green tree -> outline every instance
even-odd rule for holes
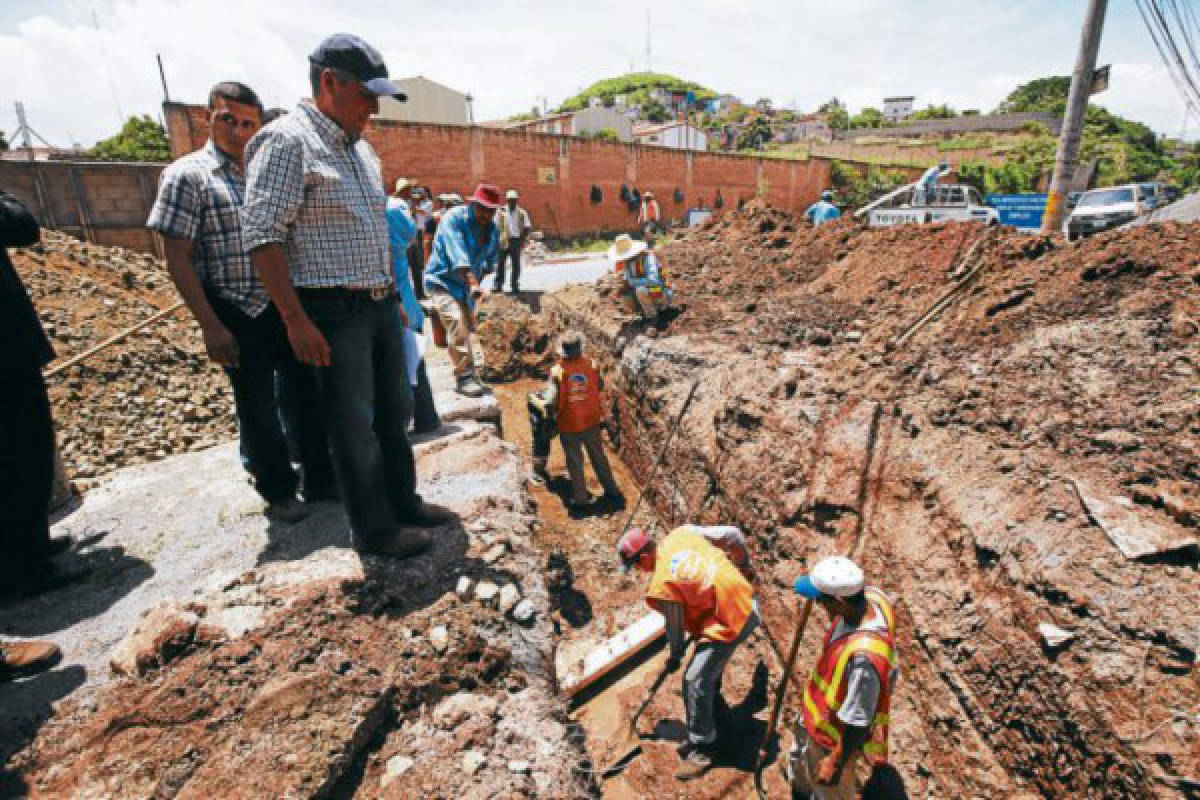
[[[165,162],[170,160],[169,144],[165,129],[148,115],[130,117],[117,134],[99,142],[90,151],[91,156],[100,160]]]
[[[4,151],[9,149],[9,145],[5,135],[4,131],[0,130],[0,151]]]
[[[641,105],[641,116],[648,121],[658,123],[666,122],[670,118],[670,114],[662,104],[655,100],[650,101]]]
[[[603,141],[610,141],[615,142],[619,141],[619,137],[618,132],[613,128],[608,127],[580,134],[580,138]]]
[[[850,117],[845,107],[840,105],[836,105],[829,108],[826,112],[829,127],[834,130],[847,130],[850,126]]]
[[[995,108],[995,113],[1012,113],[1041,111],[1046,112],[1062,113],[1065,109],[1071,80],[1070,76],[1051,76],[1038,79],[1019,85]]]
[[[917,110],[911,115],[910,119],[916,120],[937,119],[946,119],[953,118],[958,116],[958,112],[946,104],[936,105],[929,104],[925,109]]]
[[[874,129],[883,127],[885,123],[885,118],[881,111],[875,108],[867,107],[862,109],[859,113],[849,118],[849,127],[856,128]]]
[[[765,116],[755,115],[738,133],[735,139],[734,146],[736,150],[760,150],[773,138],[769,120]]]

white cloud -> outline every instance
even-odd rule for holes
[[[588,83],[645,65],[645,0],[461,0],[455,3],[369,1],[338,7],[315,0],[273,3],[262,0],[100,0],[94,4],[101,30],[92,27],[92,2],[71,0],[53,15],[0,19],[0,61],[15,74],[0,97],[0,128],[12,131],[12,101],[24,100],[35,128],[57,144],[74,139],[88,145],[117,129],[118,112],[158,114],[162,96],[154,55],[162,54],[173,99],[202,102],[212,82],[237,78],[255,87],[269,105],[290,105],[306,91],[305,56],[322,36],[339,29],[359,33],[382,50],[394,76],[421,74],[474,94],[477,119],[496,118],[527,109],[545,95],[553,106]],[[1049,74],[1066,74],[1072,66],[1082,4],[1032,0],[1004,3],[951,0],[855,0],[833,4],[816,0],[652,0],[653,67],[753,100],[763,95],[810,110],[835,94],[857,109],[894,93],[917,95],[919,104],[947,102],[961,108],[992,109],[1017,82]],[[1173,135],[1178,133],[1183,108],[1152,47],[1124,22],[1108,26],[1102,56],[1115,61],[1112,90],[1097,99],[1112,109]]]

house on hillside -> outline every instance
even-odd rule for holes
[[[781,143],[791,143],[810,140],[831,141],[833,137],[833,132],[828,123],[828,115],[820,112],[810,114],[797,114],[792,122],[773,126],[774,140]]]
[[[907,119],[912,115],[914,106],[915,96],[893,96],[895,97],[884,97],[882,113],[885,120],[890,123],[896,123]]]
[[[724,113],[732,110],[742,104],[739,98],[731,94],[721,94],[709,101],[708,106],[708,110],[716,113]]]
[[[536,119],[511,123],[505,127],[510,130],[523,130],[560,135],[581,136],[594,135],[604,130],[611,130],[615,132],[619,141],[630,142],[634,141],[633,124],[627,116],[613,109],[601,105],[574,111],[561,112],[544,116]]]
[[[706,131],[679,119],[660,124],[640,124],[634,126],[633,135],[637,143],[641,144],[702,152],[707,150],[708,142]]]
[[[402,103],[388,97],[381,97],[377,119],[396,120],[408,122],[465,125],[469,125],[468,95],[422,76],[416,76],[395,81],[407,95],[407,101]]]

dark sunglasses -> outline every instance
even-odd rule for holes
[[[231,112],[222,112],[215,115],[215,118],[224,124],[236,127],[240,126],[244,130],[249,130],[258,127],[259,123],[253,120],[247,119],[239,121]]]

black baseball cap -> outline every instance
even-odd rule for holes
[[[407,101],[407,95],[394,83],[388,79],[388,72],[381,55],[377,50],[357,36],[345,33],[336,33],[325,38],[309,56],[310,63],[317,66],[340,69],[350,74],[372,93],[378,96],[389,96],[401,102]]]

